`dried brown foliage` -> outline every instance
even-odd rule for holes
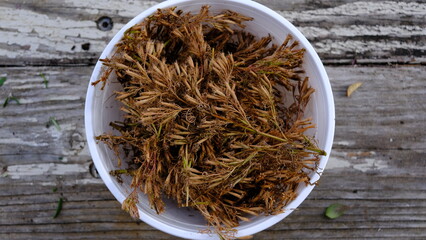
[[[217,15],[210,14],[207,5],[195,15],[172,9],[159,10],[143,22],[132,27],[126,31],[113,56],[103,60],[106,70],[98,82],[105,84],[113,71],[124,89],[116,94],[116,99],[123,104],[122,111],[126,113],[124,122],[111,124],[122,134],[118,136],[107,134],[96,137],[111,147],[118,155],[120,151],[130,152],[128,157],[129,169],[114,171],[114,174],[126,173],[132,176],[131,187],[135,190],[123,204],[123,208],[131,212],[133,216],[138,217],[135,205],[138,201],[136,192],[141,191],[148,196],[151,206],[160,214],[164,209],[163,194],[176,200],[178,206],[196,208],[217,231],[230,230],[239,225],[239,221],[249,221],[250,215],[282,213],[284,206],[296,197],[295,189],[301,183],[309,183],[309,171],[314,171],[320,155],[325,155],[304,132],[313,126],[303,112],[314,90],[308,86],[308,78],[301,79],[301,66],[304,52],[289,35],[281,46],[272,45],[270,36],[258,39],[243,30],[243,23],[251,19],[229,10]],[[283,103],[285,98],[293,101]]]

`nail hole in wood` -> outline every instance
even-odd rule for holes
[[[102,31],[108,31],[112,29],[113,27],[113,22],[111,18],[106,16],[102,16],[104,17],[100,17],[96,22],[97,24],[97,28]]]

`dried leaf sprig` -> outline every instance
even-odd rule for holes
[[[235,12],[227,11],[217,15],[210,14],[208,6],[203,6],[198,14],[185,13],[174,8],[161,10],[126,31],[113,56],[102,60],[107,69],[95,84],[102,82],[104,87],[113,72],[123,89],[116,93],[116,99],[121,102],[125,121],[110,123],[121,135],[104,134],[96,137],[116,152],[119,166],[122,162],[120,155],[125,152],[129,169],[112,171],[114,175],[127,174],[132,176],[131,186],[134,190],[124,202],[122,207],[138,218],[137,203],[137,193],[142,192],[147,195],[152,207],[160,214],[165,208],[162,195],[175,199],[179,207],[191,207],[199,210],[209,223],[219,231],[229,232],[242,221],[249,221],[251,215],[280,213],[286,205],[297,196],[295,189],[301,183],[309,184],[309,171],[315,171],[319,156],[327,154],[317,147],[314,140],[303,132],[314,127],[309,120],[304,118],[304,110],[314,90],[309,85],[309,79],[303,76],[302,62],[305,51],[290,36],[279,46],[273,44],[270,35],[259,39],[244,31],[244,22],[252,19]]]

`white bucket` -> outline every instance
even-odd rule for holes
[[[246,22],[246,31],[260,37],[270,34],[274,37],[275,43],[282,43],[287,35],[291,34],[295,40],[300,41],[300,46],[306,49],[303,67],[310,78],[310,85],[316,90],[307,108],[306,115],[311,116],[317,127],[312,133],[317,141],[319,147],[327,152],[327,156],[322,156],[319,165],[319,173],[324,170],[330,153],[334,134],[334,103],[330,83],[321,61],[313,48],[304,36],[288,21],[272,10],[258,3],[248,0],[168,0],[148,9],[137,16],[124,26],[114,37],[106,47],[100,58],[110,57],[115,45],[122,37],[125,30],[142,21],[146,17],[152,14],[159,8],[166,8],[175,6],[185,11],[198,12],[202,5],[211,5],[210,9],[214,14],[229,9],[254,18],[253,21]],[[108,188],[121,204],[131,191],[128,184],[131,179],[125,179],[123,184],[118,183],[116,179],[108,173],[112,170],[117,169],[115,154],[103,144],[96,144],[95,137],[104,133],[111,133],[112,129],[109,125],[110,121],[122,120],[122,114],[119,109],[119,105],[113,97],[113,91],[120,88],[119,84],[109,81],[104,90],[100,90],[100,83],[96,87],[89,85],[86,98],[85,113],[85,123],[87,139],[92,158],[99,173]],[[141,220],[162,231],[179,237],[191,239],[220,239],[216,234],[201,233],[206,229],[206,222],[198,212],[184,208],[178,208],[173,201],[166,199],[166,211],[159,215],[150,207],[146,196],[141,193],[138,207]],[[290,214],[294,209],[298,207],[313,189],[313,185],[300,184],[298,188],[298,197],[287,205],[284,213],[278,215],[253,217],[250,222],[242,222],[237,229],[236,237],[255,234],[277,223]],[[89,82],[95,82],[101,74],[102,64],[98,61]],[[312,172],[311,179],[312,183],[318,180],[320,176]]]

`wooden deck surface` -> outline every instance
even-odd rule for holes
[[[330,160],[319,184],[297,211],[273,227],[253,236],[254,239],[426,239],[426,1],[288,0],[258,0],[263,4],[277,11],[299,28],[311,42],[324,62],[332,85],[336,108],[336,133]],[[105,186],[94,170],[85,139],[83,113],[86,90],[93,67],[102,50],[117,31],[128,21],[139,13],[158,2],[138,0],[56,0],[30,1],[0,0],[0,76],[8,78],[0,89],[0,104],[9,96],[18,97],[20,104],[10,101],[6,107],[0,106],[0,239],[177,239],[132,218],[120,209],[120,205]],[[323,215],[325,208],[332,203],[341,203],[350,207],[346,214],[334,220],[326,219]],[[112,30],[102,31],[97,26],[97,20],[104,16],[111,18],[113,25]],[[364,83],[351,97],[345,97],[347,86],[356,82]],[[53,218],[60,198],[64,200],[62,210],[57,218]],[[60,131],[50,122],[53,117],[60,126]],[[46,89],[42,75],[49,82]]]

